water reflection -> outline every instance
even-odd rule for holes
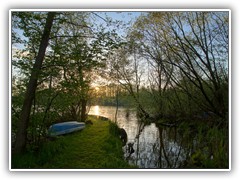
[[[186,151],[182,146],[182,139],[177,133],[176,128],[169,128],[157,127],[155,123],[147,125],[137,119],[136,114],[134,110],[128,110],[124,108],[119,108],[118,113],[117,119],[117,123],[120,128],[124,128],[127,133],[128,137],[127,144],[123,147],[124,155],[126,159],[131,164],[139,166],[141,168],[177,168],[181,167],[188,156],[189,152]],[[114,120],[115,112],[116,111],[115,107],[98,106],[94,106],[90,108],[89,114],[107,117],[112,120]]]
[[[93,114],[97,116],[101,115],[99,113],[99,106],[94,106],[92,107],[91,108],[91,109],[89,113],[91,112]]]

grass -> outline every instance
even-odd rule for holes
[[[224,126],[219,128],[216,124],[205,122],[185,122],[187,123],[182,123],[178,129],[179,133],[182,134],[183,144],[189,144],[189,142],[193,142],[194,137],[195,142],[193,150],[189,159],[186,161],[187,163],[185,168],[202,168],[225,169],[229,169],[229,155],[228,128]]]
[[[122,148],[122,143],[117,134],[118,129],[116,125],[109,121],[104,121],[100,119],[93,117],[88,117],[93,123],[93,125],[87,125],[86,128],[79,132],[77,132],[63,136],[61,136],[55,140],[45,142],[40,148],[37,152],[27,152],[27,153],[12,157],[12,168],[17,168],[52,169],[80,169],[111,168],[136,168],[131,166],[124,160]]]

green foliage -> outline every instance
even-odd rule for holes
[[[112,123],[113,122],[99,120],[92,117],[88,117],[94,124],[87,126],[84,130],[75,133],[60,137],[54,140],[44,142],[40,147],[37,152],[27,152],[18,156],[12,156],[12,167],[15,168],[54,168],[71,168],[75,169],[88,168],[133,168],[124,160],[122,148],[122,143],[117,133],[118,126]]]
[[[122,40],[115,30],[108,31],[104,28],[97,27],[93,28],[94,23],[90,22],[90,12],[58,12],[53,24],[51,36],[40,74],[28,126],[28,149],[31,153],[23,155],[24,162],[21,167],[35,167],[43,165],[48,158],[64,147],[60,140],[49,142],[44,147],[40,146],[45,136],[45,131],[48,126],[55,122],[81,119],[86,102],[91,100],[90,104],[105,105],[116,105],[116,97],[112,95],[106,96],[101,92],[95,93],[91,86],[100,74],[109,81],[113,80],[121,84],[123,92],[119,92],[115,89],[113,94],[118,94],[118,105],[128,107],[140,107],[156,121],[172,122],[188,120],[181,125],[181,131],[186,141],[191,141],[191,135],[195,133],[199,148],[194,151],[189,159],[189,165],[206,168],[213,167],[227,167],[228,157],[228,134],[227,130],[228,100],[228,15],[223,12],[155,12],[145,13],[139,17],[130,29],[127,38]],[[13,58],[12,109],[12,136],[16,133],[26,87],[39,47],[47,12],[13,12],[12,25]],[[108,137],[106,145],[100,148],[101,152],[96,149],[95,158],[99,159],[98,164],[90,164],[86,161],[74,163],[76,166],[85,167],[116,167],[126,166],[117,158],[120,158],[120,145],[113,136],[117,135],[117,126],[109,124],[110,131],[104,134]],[[21,157],[14,157],[13,162],[17,168],[21,163]],[[102,157],[101,153],[106,151],[109,155],[104,162],[100,161]],[[206,117],[203,115],[209,112],[215,115]],[[58,161],[60,167],[64,167],[64,162]],[[95,137],[94,143],[102,140]],[[41,149],[36,157],[36,149]],[[21,48],[15,49],[15,45],[20,45]],[[114,148],[118,154],[113,154]],[[88,152],[83,149],[83,154]],[[114,162],[109,160],[114,158]]]
[[[56,140],[58,141],[50,141],[48,140],[41,144],[38,151],[33,151],[32,147],[30,147],[26,150],[28,151],[23,154],[12,155],[12,168],[15,169],[27,169],[38,168],[40,167],[57,154],[59,153],[67,147],[67,144],[62,137],[61,137]]]
[[[229,162],[229,155],[228,129],[224,128],[220,128],[215,125],[212,126],[210,123],[203,120],[199,122],[185,122],[181,123],[178,129],[179,134],[182,134],[182,140],[183,138],[182,144],[186,149],[186,151],[190,151],[189,157],[187,158],[185,166],[182,168],[212,168],[221,169],[228,168]]]
[[[112,134],[114,136],[118,137],[120,132],[119,130],[119,126],[118,128],[117,124],[113,123],[109,121],[109,130],[110,134]]]
[[[51,37],[48,44],[41,70],[39,73],[38,84],[31,110],[30,119],[28,126],[28,133],[29,143],[33,146],[38,146],[40,139],[44,137],[46,128],[53,122],[66,121],[73,120],[84,121],[85,112],[84,112],[87,102],[91,96],[91,91],[90,86],[96,75],[101,69],[105,67],[106,59],[111,50],[116,48],[122,44],[122,41],[116,33],[100,29],[94,30],[90,21],[88,12],[57,12],[55,17],[50,35]],[[13,77],[13,91],[14,95],[12,103],[13,114],[13,119],[12,123],[13,129],[13,134],[16,132],[18,120],[22,106],[22,99],[25,92],[27,81],[28,81],[38,52],[47,12],[13,12],[12,16],[13,32],[13,45],[14,49],[12,66],[14,70]]]
[[[95,98],[91,101],[91,104],[97,105],[108,106],[116,106],[116,97],[101,97],[103,96]],[[127,95],[122,95],[120,94],[118,98],[118,105],[124,107],[134,107],[134,101],[132,97],[133,96]]]

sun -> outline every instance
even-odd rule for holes
[[[95,89],[98,93],[99,90],[99,87],[95,87]]]

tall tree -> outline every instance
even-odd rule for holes
[[[129,94],[133,97],[135,105],[136,105],[138,115],[142,118],[149,118],[149,116],[148,112],[144,109],[143,105],[140,101],[139,94],[139,89],[141,82],[141,80],[142,72],[139,72],[139,65],[136,60],[136,57],[130,58],[129,57],[129,53],[128,53],[130,46],[125,44],[114,52],[110,58],[111,63],[109,68],[110,72],[110,76],[116,81],[125,89],[127,90]]]
[[[171,87],[174,89],[179,88],[193,101],[198,105],[201,110],[210,111],[221,117],[225,117],[227,110],[226,100],[227,94],[227,86],[228,76],[227,71],[228,49],[228,14],[225,12],[152,12],[142,16],[136,21],[133,27],[132,36],[139,45],[141,53],[148,61],[153,70],[152,78],[149,85],[155,85],[152,90],[158,90],[159,104],[161,104],[164,97],[164,91]],[[160,110],[166,106],[161,105]]]
[[[40,73],[45,54],[46,48],[47,48],[51,30],[53,23],[55,14],[57,14],[54,12],[48,12],[45,25],[44,28],[41,39],[37,56],[32,70],[29,82],[27,86],[26,92],[23,105],[22,108],[18,125],[18,129],[16,139],[16,144],[15,144],[13,152],[15,153],[19,153],[24,151],[26,146],[27,138],[27,130],[29,122],[29,118],[32,104],[37,86],[38,77]]]
[[[227,99],[227,80],[228,44],[228,14],[225,12],[186,12],[171,17],[168,15],[169,19],[173,22],[168,24],[171,30],[171,33],[174,39],[171,41],[166,41],[167,45],[173,56],[168,58],[170,60],[169,63],[173,65],[187,78],[189,83],[194,86],[201,96],[204,101],[199,101],[198,105],[204,110],[213,112],[220,117],[225,118],[227,111],[226,99]],[[196,95],[190,93],[193,99],[199,99]],[[185,87],[185,91],[188,93]]]

